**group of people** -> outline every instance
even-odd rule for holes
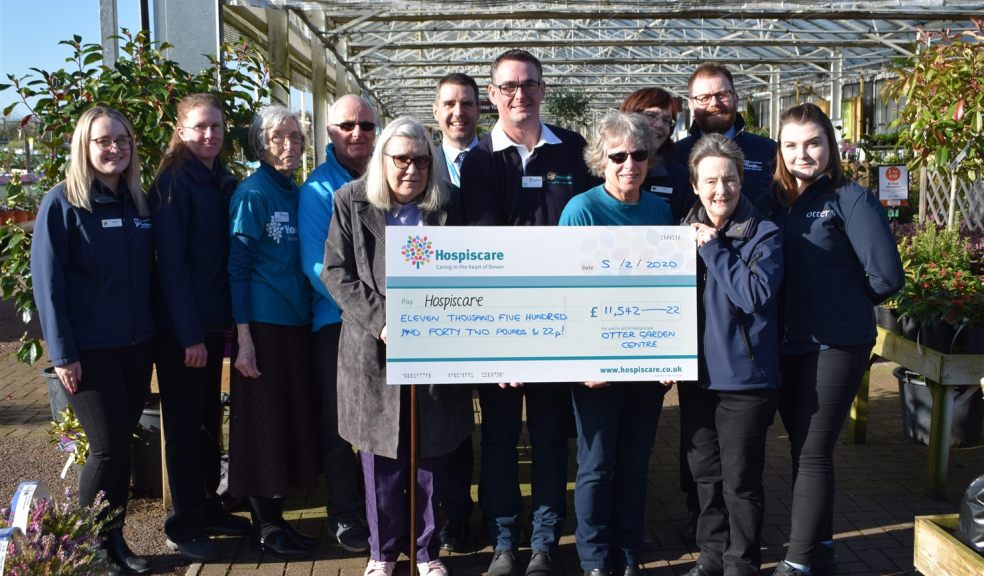
[[[568,437],[577,434],[577,468],[574,494],[577,550],[585,576],[636,576],[639,572],[649,460],[666,390],[679,387],[681,479],[700,556],[690,576],[755,575],[760,570],[765,440],[777,409],[789,434],[794,478],[789,550],[774,575],[832,574],[836,566],[832,537],[834,444],[861,379],[875,335],[872,306],[900,288],[903,276],[895,244],[877,199],[842,177],[834,130],[828,117],[812,103],[795,106],[782,115],[778,142],[745,132],[731,73],[719,64],[703,64],[690,76],[688,101],[695,120],[688,137],[674,144],[669,137],[680,113],[678,100],[662,88],[639,89],[595,123],[589,138],[541,121],[540,108],[547,90],[540,61],[524,50],[508,50],[493,61],[487,93],[499,116],[489,135],[477,139],[480,87],[467,74],[449,73],[438,84],[432,110],[443,137],[439,146],[416,118],[400,117],[380,129],[371,105],[356,95],[341,96],[329,109],[326,161],[296,185],[306,138],[299,119],[280,105],[259,110],[249,130],[249,145],[260,168],[238,184],[222,160],[226,127],[220,102],[212,95],[192,94],[180,101],[172,139],[149,192],[142,191],[134,129],[118,111],[100,106],[84,111],[74,132],[67,177],[42,200],[31,250],[34,289],[50,359],[91,442],[90,456],[82,471],[80,499],[87,504],[101,491],[123,513],[105,527],[104,543],[118,573],[146,573],[149,564],[130,550],[122,535],[129,476],[129,440],[146,398],[155,362],[162,403],[172,506],[163,526],[170,543],[186,559],[205,562],[219,557],[214,535],[248,535],[256,549],[286,558],[304,558],[319,540],[284,521],[283,499],[291,489],[314,488],[323,470],[328,486],[328,532],[348,551],[370,553],[364,576],[390,576],[412,537],[421,576],[447,576],[439,551],[461,549],[470,522],[473,461],[471,388],[458,385],[421,386],[416,414],[411,414],[408,387],[386,386],[385,229],[389,226],[588,226],[683,225],[693,228],[697,246],[699,379],[695,382],[506,383],[476,386],[482,415],[478,501],[494,552],[487,576],[550,576],[558,571],[556,551],[566,518]],[[229,491],[249,501],[250,520],[225,512],[218,497],[221,366],[233,325]],[[532,450],[532,550],[524,569],[518,555],[524,525],[517,449],[524,413]],[[419,419],[416,486],[409,486],[410,421]],[[408,494],[418,491],[417,533],[410,535]]]

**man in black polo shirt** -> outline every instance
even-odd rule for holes
[[[595,184],[582,159],[585,140],[579,134],[542,123],[539,111],[546,89],[540,61],[524,50],[510,50],[500,55],[492,65],[488,95],[499,111],[499,119],[493,129],[465,158],[461,173],[461,201],[467,223],[478,226],[557,225],[561,212],[570,198]],[[479,499],[495,551],[487,576],[516,576],[520,570],[515,554],[519,544],[522,500],[518,484],[518,446],[524,397],[532,451],[533,530],[531,537],[532,556],[526,571],[526,576],[548,576],[554,573],[558,562],[552,559],[566,515],[567,434],[572,416],[568,383],[537,384],[506,383],[479,387],[482,415],[481,468]]]

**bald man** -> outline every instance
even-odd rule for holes
[[[365,521],[364,496],[360,464],[349,443],[339,436],[337,428],[337,361],[341,319],[340,311],[320,279],[324,254],[324,248],[332,215],[334,194],[340,187],[363,174],[372,152],[376,134],[376,116],[369,103],[354,94],[341,97],[330,107],[326,159],[307,179],[300,191],[298,223],[302,264],[314,290],[312,302],[312,328],[315,334],[315,372],[322,388],[322,460],[329,492],[327,508],[329,531],[344,549],[353,552],[365,552],[369,550],[368,540],[369,534]]]

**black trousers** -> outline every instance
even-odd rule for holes
[[[870,346],[845,348],[834,348],[805,354],[782,356],[783,385],[779,395],[779,412],[789,435],[794,479],[791,518],[790,541],[786,559],[794,563],[810,566],[816,545],[821,541],[831,539],[835,484],[833,452],[870,357]]]
[[[471,495],[471,488],[473,480],[474,461],[473,440],[470,433],[454,451],[448,455],[447,469],[441,506],[445,519],[467,521],[473,508],[473,501]]]
[[[130,479],[130,449],[132,436],[143,410],[148,393],[153,362],[154,344],[152,340],[130,347],[100,350],[85,350],[80,352],[82,376],[77,393],[68,395],[69,401],[86,434],[90,444],[90,453],[82,470],[79,489],[79,500],[84,505],[91,505],[99,491],[104,491],[110,508],[119,508],[122,512],[104,528],[108,531],[122,527],[128,502]]]
[[[208,520],[221,514],[222,508],[216,491],[220,481],[220,434],[221,419],[220,392],[224,345],[224,334],[220,332],[208,333],[206,337],[207,363],[204,368],[189,368],[184,364],[185,352],[173,331],[160,333],[157,346],[157,375],[161,398],[166,460],[172,507],[165,519],[164,530],[168,537],[175,542],[185,542],[195,537],[204,536]]]
[[[696,384],[686,384],[679,387],[681,418],[681,432],[687,447],[687,456],[697,489],[700,505],[700,515],[697,526],[697,543],[700,550],[699,564],[712,573],[733,576],[758,575],[761,562],[760,540],[764,515],[764,490],[762,481],[767,431],[773,420],[776,408],[776,390],[763,389],[735,392],[707,390]]]
[[[320,384],[322,398],[321,425],[322,466],[327,480],[328,492],[327,509],[329,516],[335,515],[365,520],[364,503],[365,499],[361,464],[350,443],[341,437],[338,432],[337,380],[338,362],[338,351],[341,323],[322,326],[314,336],[315,376]]]

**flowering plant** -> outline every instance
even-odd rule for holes
[[[101,543],[99,534],[105,524],[110,521],[116,512],[105,513],[108,505],[100,492],[91,506],[76,505],[71,489],[67,488],[61,502],[57,503],[50,499],[42,499],[33,501],[26,534],[10,541],[4,574],[11,576],[86,576],[105,573],[110,567]],[[10,510],[4,510],[0,522],[5,528],[9,523]]]
[[[965,322],[983,289],[981,279],[966,271],[936,262],[922,263],[907,271],[907,280],[899,296],[898,309],[902,314],[922,323],[933,323],[942,321],[954,325]]]
[[[58,447],[60,451],[71,453],[75,463],[82,466],[89,456],[89,441],[79,421],[69,405],[60,414],[61,418],[51,423],[48,432],[51,437],[49,443]]]

